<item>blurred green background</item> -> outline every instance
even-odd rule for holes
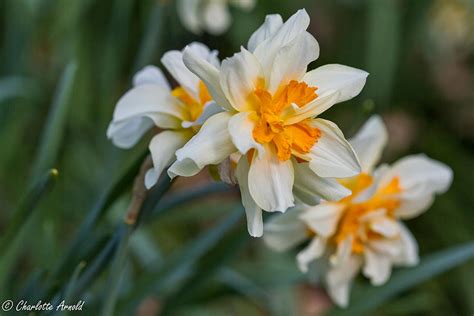
[[[86,301],[84,314],[147,315],[319,315],[330,307],[328,299],[316,284],[317,274],[305,276],[298,271],[294,259],[296,251],[278,254],[266,248],[262,241],[247,236],[238,194],[234,188],[212,183],[207,173],[174,183],[170,193],[157,203],[162,194],[157,188],[145,204],[149,216],[133,234],[120,224],[126,211],[134,176],[146,150],[150,135],[132,150],[118,150],[106,139],[105,132],[117,100],[131,85],[131,78],[135,71],[148,64],[160,65],[160,58],[166,50],[182,48],[192,41],[201,41],[220,52],[223,59],[239,49],[269,13],[280,13],[285,20],[299,8],[306,8],[311,17],[310,32],[319,40],[321,55],[311,68],[328,63],[339,63],[367,70],[370,74],[366,87],[357,98],[334,107],[323,116],[337,122],[349,138],[373,112],[381,114],[390,131],[390,141],[383,160],[389,163],[406,154],[422,152],[451,166],[454,171],[454,182],[449,192],[439,197],[428,212],[408,223],[419,243],[421,256],[474,240],[474,159],[474,0],[366,0],[302,0],[282,1],[258,0],[255,9],[248,13],[231,7],[233,24],[223,36],[194,35],[183,28],[178,18],[174,1],[133,0],[0,0],[0,232],[5,240],[0,248],[0,297],[14,299],[27,298],[30,303],[67,297],[73,301],[81,298]],[[472,315],[474,311],[474,265],[471,261],[387,299],[379,298],[381,304],[364,315]],[[60,171],[58,176],[43,176],[53,167]],[[367,282],[361,278],[354,290],[367,288]]]

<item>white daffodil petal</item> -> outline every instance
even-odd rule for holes
[[[330,91],[322,95],[319,95],[315,100],[309,103],[302,107],[296,106],[288,107],[286,111],[283,114],[283,118],[285,125],[289,125],[297,123],[308,118],[313,118],[317,116],[335,104],[338,98],[339,92],[335,91]]]
[[[256,46],[254,53],[255,55],[260,62],[267,79],[270,78],[270,75],[275,57],[281,49],[289,43],[300,34],[307,31],[306,30],[309,25],[310,19],[305,9],[299,10],[292,16],[272,35]]]
[[[195,120],[195,125],[200,125],[204,124],[207,119],[214,115],[223,111],[224,110],[213,101],[211,101],[205,104],[203,111],[196,121]]]
[[[372,285],[379,286],[383,284],[387,281],[390,276],[391,272],[391,266],[392,266],[390,258],[382,254],[376,252],[367,247],[364,251],[364,257],[365,261],[363,269],[363,274],[371,280]]]
[[[381,180],[389,170],[391,168],[386,164],[381,164],[372,174],[372,184],[368,187],[357,194],[354,197],[352,201],[354,203],[362,203],[368,200],[373,197],[373,196],[377,191],[379,189]]]
[[[300,219],[308,226],[317,234],[324,237],[329,237],[334,234],[337,227],[339,221],[345,209],[345,205],[341,203],[334,203],[324,202],[320,204],[309,208],[304,212],[300,215]]]
[[[259,152],[263,151],[263,146],[255,141],[253,137],[253,131],[255,123],[250,117],[253,113],[246,112],[242,112],[235,115],[230,119],[229,124],[229,131],[232,141],[241,154],[245,154],[251,149],[255,149]]]
[[[181,51],[173,50],[165,53],[161,59],[162,64],[165,66],[168,71],[181,86],[196,99],[198,95],[198,87],[200,79],[186,67],[183,61],[183,54]]]
[[[141,70],[136,73],[133,78],[133,85],[136,86],[146,84],[156,84],[169,91],[171,89],[169,84],[166,78],[161,70],[154,66],[150,65],[145,67]]]
[[[198,55],[191,49],[188,46],[183,53],[183,61],[188,69],[192,71],[196,75],[205,83],[213,99],[217,104],[225,109],[229,110],[233,110],[233,108],[230,104],[222,90],[219,79],[219,70],[213,65],[209,62],[202,58]]]
[[[388,139],[388,133],[382,120],[379,115],[374,115],[366,122],[354,137],[349,140],[350,143],[358,156],[363,172],[371,173],[381,156]]]
[[[154,84],[143,84],[130,89],[125,95],[121,97],[116,106],[113,116],[113,121],[117,122],[134,117],[141,116],[147,116],[154,120],[156,125],[163,128],[175,128],[180,126],[179,122],[177,126],[160,126],[160,115],[174,116],[178,119],[183,119],[184,115],[183,111],[176,100],[170,95],[169,91],[158,85]]]
[[[194,121],[184,121],[182,122],[182,126],[183,128],[187,128],[195,126],[199,126],[203,125],[206,120],[212,116],[216,114],[225,111],[213,101],[210,101],[205,104],[203,111],[199,117]]]
[[[216,164],[220,163],[232,153],[237,150],[232,143],[228,130],[228,123],[231,116],[228,112],[221,112],[209,118],[203,125],[198,133],[182,148],[176,152],[177,161],[168,169],[168,173],[173,179],[176,175],[187,176],[194,175],[207,165]]]
[[[428,193],[444,193],[450,186],[453,177],[451,168],[440,162],[429,158],[426,155],[421,154],[404,157],[396,162],[389,173],[389,176],[399,176],[400,184],[405,191],[417,190],[420,195],[424,195]],[[420,187],[424,189],[419,190]]]
[[[351,284],[353,279],[360,269],[362,262],[359,256],[352,256],[345,262],[347,264],[332,268],[328,273],[326,280],[328,287],[328,293],[330,296],[338,306],[345,307],[349,304],[349,295]]]
[[[294,173],[291,161],[280,161],[277,157],[275,150],[271,146],[267,146],[259,153],[255,153],[251,163],[249,174],[249,186],[250,192],[254,200],[263,210],[272,212],[275,211],[284,212],[290,207],[294,206],[294,198],[292,193],[292,189],[294,181]]]
[[[241,46],[241,52],[235,54],[231,57],[224,60],[222,63],[220,74],[220,80],[222,89],[227,98],[235,109],[239,111],[247,111],[254,110],[248,101],[249,96],[257,87],[259,78],[262,78],[263,75],[260,64],[253,54]]]
[[[262,210],[255,202],[252,198],[250,194],[248,183],[249,164],[247,159],[244,155],[239,161],[237,167],[235,176],[237,177],[241,194],[242,203],[245,209],[247,220],[247,225],[249,234],[254,237],[261,237],[263,233],[263,225]]]
[[[306,228],[303,222],[298,218],[303,210],[303,206],[297,206],[290,209],[285,213],[272,216],[264,225],[264,235],[263,237],[266,244],[271,248],[277,251],[285,251],[297,245],[303,241],[308,237]]]
[[[393,259],[401,255],[402,251],[402,246],[403,246],[400,239],[396,238],[392,239],[383,238],[381,239],[377,239],[368,241],[368,246],[376,252]]]
[[[118,147],[126,149],[133,147],[139,140],[154,124],[152,120],[148,117],[134,117],[129,119],[118,122],[111,122],[108,127],[107,132],[107,137],[112,140],[113,144]]]
[[[414,266],[419,263],[418,246],[416,241],[411,232],[407,229],[405,225],[400,222],[399,224],[400,228],[400,237],[402,246],[401,247],[401,251],[400,255],[392,259],[394,263],[400,266]]]
[[[219,35],[223,33],[227,30],[230,25],[231,21],[231,16],[228,8],[228,4],[223,1],[209,1],[204,5],[203,19],[205,26],[206,30],[211,34],[215,35]]]
[[[309,192],[305,190],[300,187],[294,185],[293,190],[293,194],[295,198],[296,204],[302,203],[311,206],[317,205],[321,202],[321,198],[319,196]],[[296,182],[296,177],[295,180]]]
[[[229,2],[235,6],[248,11],[254,8],[255,4],[256,4],[256,0],[230,0]]]
[[[297,261],[299,269],[304,273],[308,272],[308,267],[311,262],[323,255],[326,248],[326,241],[320,237],[316,237],[311,240],[308,246],[298,253],[297,257]]]
[[[310,86],[314,86],[318,87],[317,94],[323,94],[329,91],[336,91],[340,92],[339,97],[336,103],[342,102],[350,99],[358,95],[361,91],[365,84],[368,73],[362,70],[338,64],[329,64],[317,68],[307,73],[302,80]]]
[[[150,173],[148,180],[144,183],[148,189],[156,183],[156,180],[153,184],[153,176],[161,174],[165,168],[169,166],[175,159],[175,152],[187,142],[192,136],[192,132],[188,130],[182,131],[164,131],[160,133],[153,137],[149,145],[149,148],[151,155],[153,163],[155,174]]]
[[[149,189],[154,186],[157,182],[161,174],[162,173],[156,172],[158,171],[153,168],[150,168],[145,174],[144,183],[146,188]]]
[[[317,59],[319,55],[319,45],[315,38],[308,32],[304,32],[300,34],[287,45],[279,50],[274,59],[270,75],[269,90],[270,92],[274,92],[278,89],[280,85],[284,85],[293,80],[300,81],[306,72],[308,64]]]
[[[400,232],[398,222],[390,218],[386,217],[382,217],[384,218],[379,218],[374,220],[370,222],[370,228],[372,231],[377,233],[385,237],[389,238],[393,238],[397,236]]]
[[[337,125],[329,121],[321,119],[313,119],[311,125],[317,128],[321,131],[321,135],[307,156],[309,159],[309,167],[319,176],[324,177],[345,178],[354,176],[360,173],[361,169],[357,158],[351,146],[346,139]]]
[[[329,258],[332,266],[342,266],[347,264],[347,261],[351,258],[353,239],[354,241],[354,237],[353,235],[349,235],[342,241],[337,244],[336,252]]]
[[[434,194],[429,194],[417,195],[409,199],[405,194],[401,193],[400,204],[395,210],[395,215],[399,218],[404,220],[414,218],[418,216],[429,208],[433,204],[434,200]]]
[[[166,68],[178,83],[181,86],[196,99],[199,99],[199,93],[198,89],[200,80],[196,75],[187,68],[183,61],[183,51],[172,50],[165,53],[161,59],[161,61]],[[193,42],[185,47],[196,56],[208,62],[217,67],[219,66],[219,61],[217,57],[217,51],[212,51],[204,44],[197,42]]]
[[[258,44],[259,44],[271,36],[281,27],[283,23],[282,18],[279,14],[266,15],[264,23],[251,35],[247,46],[249,51],[253,53]]]
[[[177,12],[181,22],[184,26],[187,29],[193,33],[198,35],[202,33],[202,26],[200,20],[200,1],[194,0],[177,0]]]

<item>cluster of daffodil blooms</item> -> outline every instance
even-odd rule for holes
[[[306,30],[311,20],[305,10],[299,10],[284,23],[280,15],[268,15],[262,25],[251,35],[246,48],[219,63],[216,52],[199,43],[192,43],[182,51],[171,51],[164,54],[161,62],[180,85],[172,90],[159,68],[149,66],[136,74],[133,88],[119,100],[107,133],[116,146],[131,148],[146,131],[155,126],[161,130],[151,140],[149,147],[154,166],[146,173],[145,184],[148,188],[153,186],[162,172],[167,169],[169,177],[195,175],[207,166],[217,166],[222,180],[231,183],[238,183],[246,214],[249,234],[256,237],[263,236],[268,245],[277,250],[284,250],[310,239],[308,246],[297,255],[297,262],[303,272],[307,271],[309,263],[317,259],[325,261],[326,281],[330,295],[338,305],[347,305],[351,281],[361,269],[374,285],[384,284],[389,277],[392,265],[412,265],[418,262],[416,241],[399,220],[415,217],[430,206],[435,194],[445,191],[451,183],[452,173],[448,167],[421,155],[403,158],[390,167],[382,165],[374,169],[387,139],[387,133],[380,117],[372,117],[354,138],[348,141],[335,123],[317,117],[334,104],[353,98],[360,93],[369,74],[365,71],[337,64],[324,65],[307,72],[307,65],[319,57],[319,44]],[[283,213],[263,224],[262,211]]]

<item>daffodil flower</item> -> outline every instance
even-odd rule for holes
[[[323,258],[328,261],[329,269],[325,276],[329,294],[338,305],[344,306],[348,305],[351,280],[362,270],[364,275],[370,279],[373,285],[383,285],[390,276],[392,266],[410,266],[418,264],[418,249],[415,239],[400,220],[412,218],[424,211],[433,203],[434,195],[446,192],[452,180],[452,170],[445,165],[422,155],[415,155],[402,158],[391,166],[382,165],[374,170],[387,140],[387,133],[381,119],[374,115],[350,142],[358,155],[362,166],[362,173],[356,177],[340,180],[353,194],[336,202],[322,201],[318,206],[309,206],[301,205],[281,216],[270,220],[265,227],[265,241],[271,247],[277,250],[285,250],[307,239],[311,239],[310,244],[297,255],[297,262],[303,272],[307,272],[309,263],[319,258]]]
[[[232,18],[229,11],[229,4],[247,11],[250,11],[255,5],[256,0],[177,0],[177,9],[178,15],[183,25],[190,31],[196,34],[200,34],[204,31],[214,35],[218,35],[224,33],[229,27],[232,21]]]
[[[241,158],[237,161],[236,174],[247,216],[249,233],[253,236],[261,236],[263,231],[262,210],[284,212],[294,205],[294,196],[308,203],[315,204],[320,197],[329,200],[337,200],[352,193],[334,179],[356,176],[360,171],[359,163],[352,148],[339,128],[332,122],[316,117],[336,103],[345,101],[359,94],[364,85],[368,74],[364,71],[342,65],[330,64],[307,72],[307,65],[319,57],[319,47],[315,38],[306,30],[311,20],[305,10],[300,10],[284,23],[280,15],[269,15],[262,26],[251,36],[246,49],[223,61],[220,70],[195,54],[192,50],[186,49],[183,55],[184,62],[206,85],[215,102],[226,110],[209,118],[202,127],[199,133],[177,152],[177,160],[167,172],[171,175],[192,176],[208,165],[218,164],[237,152]]]
[[[144,134],[153,127],[157,127],[162,130],[153,137],[149,145],[154,167],[147,172],[145,179],[145,184],[148,189],[155,184],[162,171],[174,161],[176,150],[181,147],[192,137],[207,118],[221,110],[212,100],[207,88],[199,78],[187,69],[182,60],[182,51],[170,51],[165,53],[161,61],[169,72],[180,85],[172,90],[160,69],[153,66],[147,66],[136,74],[133,79],[134,87],[121,97],[117,104],[113,115],[113,119],[108,128],[107,135],[118,148],[130,148],[135,145]],[[210,51],[205,45],[198,43],[193,43],[188,46],[188,50],[214,66],[219,67],[219,62],[216,51]]]

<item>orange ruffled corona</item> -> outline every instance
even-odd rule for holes
[[[212,98],[208,91],[207,87],[205,85],[202,81],[199,81],[198,94],[199,100],[197,100],[187,93],[185,89],[181,85],[172,90],[171,94],[185,104],[188,116],[189,116],[188,120],[193,121],[197,120],[202,113],[204,108],[204,105],[208,102],[212,100]]]
[[[346,207],[340,221],[333,239],[337,246],[349,236],[356,236],[352,241],[352,253],[363,253],[364,249],[364,242],[358,232],[365,231],[367,235],[365,239],[378,239],[384,237],[369,229],[365,229],[364,225],[363,218],[382,209],[386,210],[386,216],[396,219],[393,212],[399,206],[399,202],[393,195],[402,191],[398,177],[394,177],[386,186],[379,188],[373,196],[366,201],[358,203],[353,203],[353,198],[372,184],[373,180],[372,176],[363,173],[353,178],[340,181],[343,185],[352,190],[353,194],[343,199],[338,203],[344,203]]]
[[[295,103],[299,108],[304,106],[317,98],[316,87],[309,87],[306,83],[293,80],[286,85],[280,87],[273,96],[266,90],[262,88],[264,82],[260,81],[257,88],[249,97],[249,102],[257,111],[259,117],[253,131],[253,138],[258,142],[262,144],[273,143],[276,149],[279,160],[285,161],[291,158],[292,150],[302,154],[308,153],[321,135],[321,131],[314,127],[310,126],[307,119],[291,125],[285,125],[282,115]]]

